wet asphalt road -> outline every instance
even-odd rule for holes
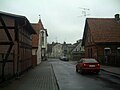
[[[76,72],[75,69],[75,64],[70,62],[61,61],[58,59],[52,59],[48,61],[52,64],[56,78],[59,86],[60,90],[120,90],[120,78],[115,77],[109,73],[102,71],[97,75],[95,74],[86,74],[82,75],[82,74]]]

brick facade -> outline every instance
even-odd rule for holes
[[[12,14],[8,13],[0,12],[0,82],[3,79],[7,79],[15,75],[16,75],[20,74],[26,70],[31,67],[32,63],[32,43],[31,34],[35,32],[26,17]]]
[[[120,22],[116,22],[115,19],[101,19],[90,18],[86,19],[85,29],[84,30],[83,41],[82,45],[85,46],[85,57],[90,58],[96,58],[100,63],[109,65],[120,66],[120,53],[119,52],[120,48],[119,50],[120,44]]]

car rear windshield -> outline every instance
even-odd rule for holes
[[[84,59],[83,62],[88,63],[96,63],[98,62],[94,59]]]

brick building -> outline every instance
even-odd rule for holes
[[[32,25],[37,34],[32,35],[32,54],[33,62],[33,66],[35,66],[41,62],[41,60],[44,60],[46,58],[47,54],[47,35],[48,37],[47,29],[44,29],[43,23],[42,22],[40,18],[38,22],[39,23],[32,23]]]
[[[20,74],[32,66],[32,39],[31,35],[34,33],[36,33],[29,22],[27,18],[24,16],[17,15],[3,12],[0,12],[0,81],[7,79],[15,75],[19,75]]]
[[[85,57],[96,58],[99,62],[103,64],[116,66],[120,66],[120,21],[119,14],[117,14],[116,13],[115,18],[87,18],[86,21],[84,30],[83,39],[82,45],[85,47]]]
[[[40,19],[38,22],[39,23],[32,23],[32,27],[33,27],[37,34],[33,34],[32,37],[32,57],[33,61],[32,59],[33,65],[33,67],[40,63],[41,61],[41,47],[40,43],[41,45],[40,31],[40,30],[44,29],[43,25]]]

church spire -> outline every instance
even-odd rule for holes
[[[39,20],[41,20],[41,15],[39,13]]]
[[[38,23],[41,23],[41,15],[39,13],[39,19]]]

